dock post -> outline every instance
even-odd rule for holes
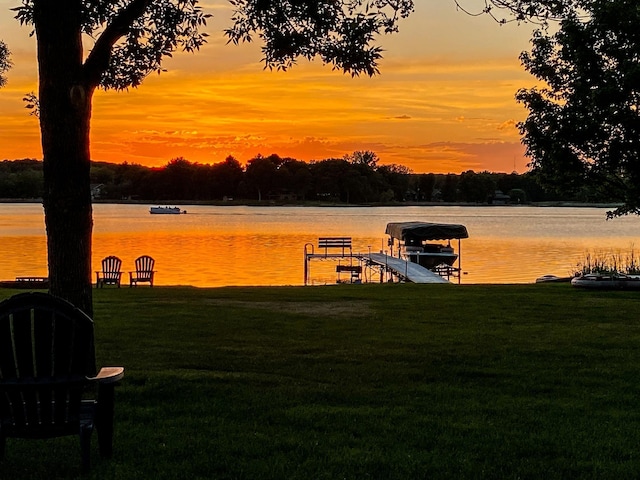
[[[308,283],[309,273],[309,263],[310,255],[314,255],[314,245],[310,243],[306,243],[304,247],[304,285],[305,287]],[[308,251],[308,247],[310,247],[311,252],[309,255]]]
[[[461,266],[461,240],[459,237],[458,242],[458,284],[461,284],[462,267]]]

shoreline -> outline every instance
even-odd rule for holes
[[[455,202],[402,202],[349,204],[324,202],[284,202],[268,201],[264,202],[250,201],[200,201],[194,200],[174,201],[170,200],[160,201],[125,200],[93,200],[91,204],[156,205],[174,205],[223,206],[275,207],[327,207],[331,208],[384,207],[408,207],[412,206],[439,207],[510,207],[514,208],[529,207],[545,208],[550,207],[597,208],[615,209],[623,205],[618,203],[596,203],[561,201],[532,202],[523,204],[498,204]],[[23,204],[42,204],[42,198],[19,199],[0,198],[0,204],[16,203]]]

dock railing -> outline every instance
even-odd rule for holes
[[[309,277],[309,261],[314,258],[323,259],[334,259],[349,258],[351,263],[353,258],[352,245],[352,237],[318,237],[318,249],[316,254],[314,245],[310,243],[305,244],[304,251],[304,284],[307,285]]]

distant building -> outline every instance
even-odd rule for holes
[[[91,198],[93,199],[97,199],[101,198],[103,189],[104,188],[104,184],[92,184],[90,185],[91,193]]]
[[[496,190],[493,195],[488,198],[488,203],[494,205],[506,205],[510,203],[510,196],[506,194],[499,190]]]
[[[280,191],[282,192],[274,193],[269,193],[267,198],[271,201],[296,201],[297,199],[297,194],[286,191]]]

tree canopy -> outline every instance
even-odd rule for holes
[[[535,22],[546,25],[549,21],[562,19],[570,12],[574,11],[580,6],[581,0],[454,0],[459,9],[470,15],[489,15],[500,23],[505,23],[510,21],[525,22]]]
[[[235,25],[225,32],[231,42],[251,41],[255,34],[263,41],[263,60],[269,68],[287,69],[295,64],[298,57],[309,59],[319,57],[327,64],[355,76],[364,73],[371,75],[378,73],[378,61],[382,56],[382,47],[372,44],[378,34],[396,32],[398,19],[406,17],[413,11],[413,0],[352,0],[346,1],[324,0],[279,0],[275,1],[253,0],[229,0],[235,9],[232,19]]]
[[[98,201],[126,201],[156,203],[215,202],[250,204],[264,202],[289,203],[324,202],[368,204],[412,202],[452,202],[485,203],[492,200],[498,190],[510,196],[512,203],[555,201],[594,203],[612,203],[610,198],[584,188],[575,194],[546,192],[537,182],[537,178],[529,172],[523,174],[467,171],[460,174],[416,174],[405,166],[396,164],[370,165],[352,163],[346,159],[329,158],[307,162],[274,154],[267,157],[257,156],[247,162],[252,168],[245,168],[231,155],[221,162],[210,164],[193,163],[181,157],[175,158],[162,167],[147,167],[132,163],[91,162],[92,197]],[[43,166],[41,161],[30,159],[0,161],[0,198],[13,199],[34,199],[43,196]],[[258,171],[262,162],[263,172]]]
[[[608,1],[576,0],[554,34],[550,34],[541,29],[534,33],[532,50],[522,54],[521,59],[526,69],[544,83],[542,87],[520,90],[516,98],[529,109],[528,118],[519,125],[534,170],[545,183],[557,189],[574,191],[586,184],[594,189],[599,189],[624,205],[610,213],[609,217],[632,213],[640,214],[640,29],[640,4],[635,0],[612,0]]]
[[[7,46],[4,42],[0,41],[0,87],[3,87],[6,83],[6,78],[5,74],[11,66],[10,58],[10,54],[9,50]]]
[[[62,29],[62,16],[70,17],[75,38],[84,35],[94,39],[93,46],[86,58],[81,58],[82,64],[81,72],[84,81],[93,87],[98,86],[120,90],[139,85],[148,74],[162,69],[161,64],[164,58],[169,56],[177,49],[195,51],[205,43],[207,34],[200,31],[210,15],[204,13],[196,0],[133,0],[129,1],[67,0],[56,2],[57,16],[44,17],[46,2],[35,0],[22,0],[22,6],[15,8],[16,16],[20,23],[34,26],[37,36],[43,28]]]

